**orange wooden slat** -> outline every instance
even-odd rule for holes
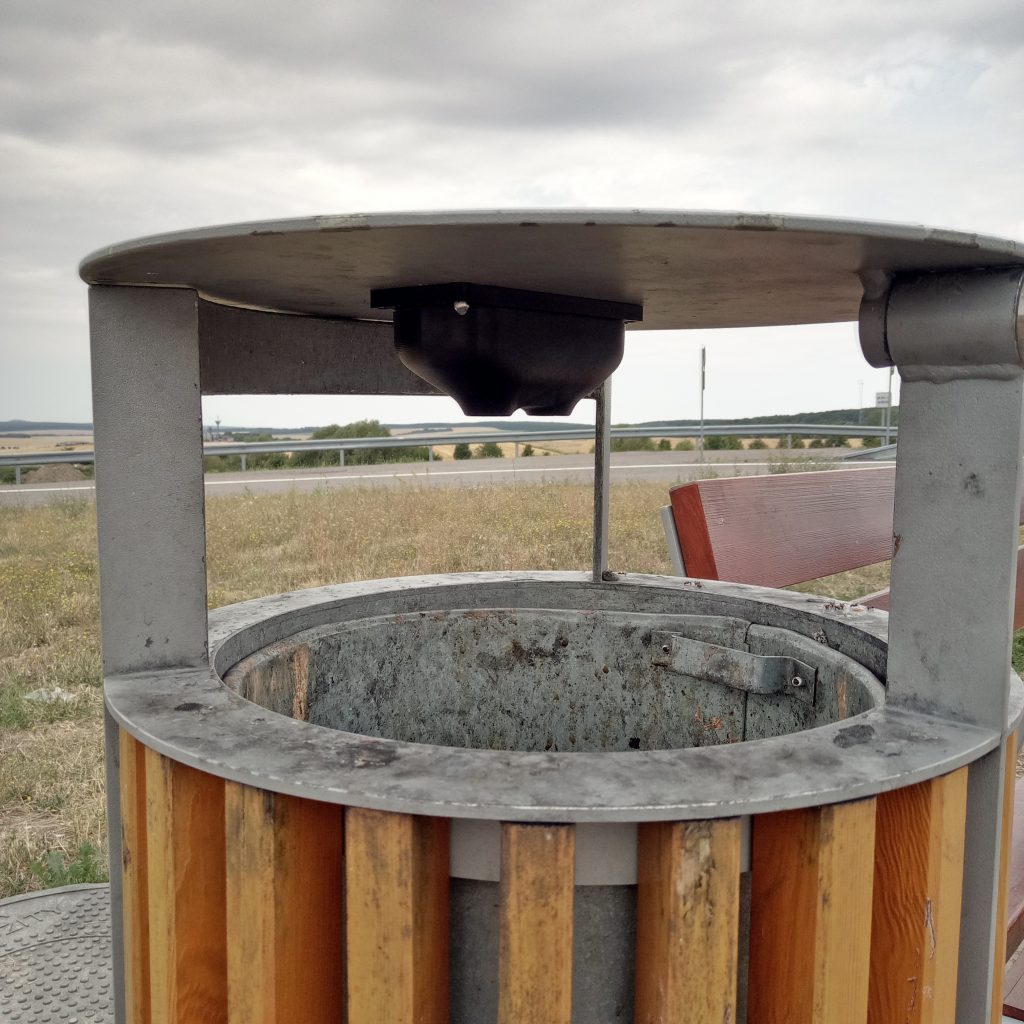
[[[572,825],[503,824],[502,829],[501,897],[500,910],[498,1024],[571,1024],[572,1006],[573,891],[575,874],[575,831]]]
[[[740,824],[738,818],[713,821],[649,823],[640,825],[638,836],[637,941],[636,949],[636,1024],[693,1024],[736,1020],[740,879]]]
[[[225,1024],[227,1017],[224,807],[224,781],[171,760],[147,748],[145,756],[152,1024]]]
[[[230,1024],[333,1024],[342,1020],[344,1004],[344,901],[343,812],[342,808],[227,782],[225,794],[226,861],[227,879],[228,1000]]]
[[[995,1024],[1001,1023],[1003,999],[1006,952],[1005,940],[1007,921],[1009,881],[1011,866],[1014,801],[1016,774],[1017,735],[1011,733],[1004,742],[1002,820],[1000,841],[999,884],[995,926],[996,944],[996,955],[993,969],[991,1021]]]
[[[146,822],[145,749],[126,731],[120,729],[119,741],[124,947],[125,1018],[134,1024],[149,1024],[151,1019],[150,1004],[149,935]]]
[[[870,799],[823,807],[759,815],[753,819],[748,1019],[763,1024],[863,1024],[867,1015],[875,825],[875,800]]]
[[[868,1024],[952,1024],[955,1019],[968,769],[963,768],[948,775],[880,795],[877,802],[870,989]]]
[[[447,1024],[449,1013],[448,963],[449,959],[448,887],[449,883],[449,824],[448,820],[347,807],[345,814],[345,844],[348,1024]]]

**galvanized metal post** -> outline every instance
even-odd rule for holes
[[[19,486],[22,482],[22,467],[19,465],[15,467],[15,484]]]
[[[427,445],[428,457],[428,461],[430,462],[434,461],[434,452],[433,445]]]
[[[895,503],[888,669],[888,703],[985,725],[1005,736],[1021,479],[1020,464],[1024,394],[1020,348],[1024,340],[1021,289],[1024,271],[959,272],[898,278],[882,294],[866,297],[861,316],[861,338],[866,357],[875,365],[896,364],[903,379]],[[1005,743],[970,767],[957,1011],[957,1024],[973,1024],[988,1019],[992,1002],[993,969],[1003,951],[996,933]]]
[[[339,457],[339,467],[345,467],[345,449],[340,447],[338,451]]]
[[[611,426],[611,381],[609,377],[595,393],[596,406],[595,423],[594,511],[593,522],[593,581],[601,582],[608,572],[608,540]]]
[[[194,290],[94,286],[90,291],[90,312],[103,665],[105,677],[139,670],[206,665],[208,655],[206,595],[204,501],[197,300]],[[115,815],[109,837],[116,1021],[123,1021],[123,923],[120,916],[121,850]],[[107,799],[115,803],[119,788],[116,730],[107,722]]]
[[[240,468],[243,473],[247,470],[247,458],[246,453],[240,453]]]

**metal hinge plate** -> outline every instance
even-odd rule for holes
[[[785,695],[810,704],[814,704],[817,669],[791,657],[756,655],[744,650],[709,643],[671,632],[656,632],[651,639],[656,652],[652,660],[653,664],[665,667],[671,671],[758,695]]]

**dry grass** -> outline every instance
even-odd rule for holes
[[[72,855],[83,841],[104,847],[100,678],[94,509],[83,502],[28,508],[0,508],[0,898],[39,885],[29,866],[54,848]],[[276,592],[350,580],[438,572],[589,567],[592,493],[588,485],[532,484],[518,487],[440,488],[385,487],[290,494],[212,498],[208,504],[208,547],[211,606],[221,605]],[[616,483],[612,489],[610,562],[614,569],[665,574],[671,571],[656,509],[667,500],[664,483]],[[803,588],[847,599],[884,585],[885,567],[876,567]],[[73,701],[40,704],[25,700],[26,692],[56,687],[76,695]]]

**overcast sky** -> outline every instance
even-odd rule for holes
[[[102,245],[151,233],[217,223],[322,213],[508,207],[635,207],[763,210],[923,223],[1024,238],[1024,3],[1020,0],[836,0],[832,2],[523,0],[504,5],[437,0],[351,0],[305,6],[292,0],[205,0],[201,2],[6,0],[0,42],[0,418],[90,420],[85,289],[75,272],[79,258]],[[708,344],[707,415],[727,417],[855,405],[885,387],[886,374],[863,363],[852,325],[746,332],[633,334],[614,389],[616,421],[696,416],[698,350]],[[236,424],[297,425],[372,416],[391,421],[456,418],[458,409],[449,399],[207,399],[207,416]]]

